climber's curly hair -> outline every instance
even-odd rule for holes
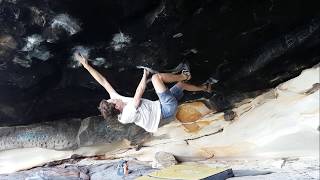
[[[105,120],[106,118],[106,120],[111,118],[118,117],[116,116],[120,114],[120,111],[119,110],[115,108],[115,104],[107,102],[107,100],[103,99],[100,103],[98,108],[102,115]]]

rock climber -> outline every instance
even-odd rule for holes
[[[88,60],[79,53],[75,53],[74,56],[93,77],[99,84],[103,86],[111,98],[107,100],[103,99],[100,103],[98,108],[105,120],[106,119],[117,116],[119,121],[124,124],[130,123],[134,123],[149,132],[156,132],[158,128],[160,120],[168,121],[175,115],[178,105],[178,101],[182,98],[184,90],[189,91],[200,91],[211,92],[211,84],[204,84],[197,86],[184,82],[191,79],[190,67],[186,64],[182,64],[181,70],[178,74],[170,73],[156,73],[151,75],[151,80],[156,93],[159,99],[154,101],[142,98],[143,94],[144,94],[150,73],[150,69],[144,68],[143,75],[133,97],[126,97],[118,94],[105,77],[100,74],[99,72],[89,65]],[[169,89],[166,87],[165,83],[173,83],[177,82],[174,86]]]

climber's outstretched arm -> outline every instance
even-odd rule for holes
[[[140,104],[141,99],[145,91],[147,82],[147,77],[149,73],[147,70],[144,70],[144,72],[141,80],[136,90],[133,100],[135,108],[139,108],[138,107]]]
[[[84,68],[88,70],[91,75],[93,76],[96,81],[104,87],[111,97],[114,94],[118,94],[111,85],[106,79],[105,77],[101,75],[101,74],[88,64],[88,60],[82,56],[78,53],[75,54],[75,59],[76,59],[82,64]]]

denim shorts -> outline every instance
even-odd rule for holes
[[[165,92],[161,93],[157,93],[157,94],[159,98],[161,109],[161,118],[164,119],[174,116],[176,112],[178,105],[178,100],[180,100],[183,96],[183,89],[180,87],[176,85],[175,85],[171,88],[166,90]]]

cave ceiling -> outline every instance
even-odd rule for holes
[[[197,84],[202,83],[211,77],[218,80],[213,94],[189,94],[187,98],[207,97],[222,110],[232,106],[232,98],[251,92],[268,89],[296,76],[303,70],[320,62],[320,17],[319,2],[315,0],[264,0],[260,1],[246,0],[167,0],[94,0],[90,1],[80,0],[0,0],[0,125],[15,125],[71,118],[82,118],[98,114],[97,105],[102,98],[109,98],[107,94],[72,57],[73,51],[81,51],[89,58],[92,65],[105,75],[119,93],[126,96],[132,96],[143,72],[135,67],[141,65],[160,71],[171,69],[181,62],[189,62],[193,78],[191,82]],[[153,99],[157,97],[150,86],[144,96]]]

